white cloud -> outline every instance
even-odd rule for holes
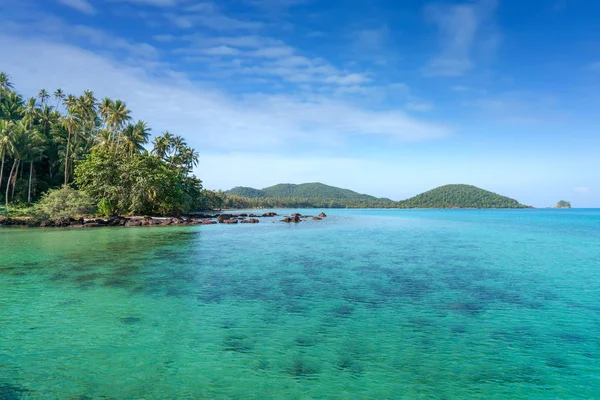
[[[96,13],[96,9],[86,0],[57,0],[59,3],[72,8],[85,14],[92,15]]]
[[[443,126],[413,118],[400,111],[390,110],[374,111],[327,97],[301,98],[293,96],[276,96],[254,95],[235,99],[218,90],[190,82],[183,76],[174,73],[169,77],[157,78],[154,70],[148,71],[144,64],[127,65],[71,45],[0,35],[0,47],[13,56],[0,59],[0,70],[10,73],[18,89],[28,95],[36,93],[42,87],[52,89],[60,87],[69,93],[79,93],[86,89],[94,89],[98,97],[122,98],[134,112],[134,117],[148,121],[156,132],[167,129],[184,136],[201,150],[212,149],[268,149],[273,152],[287,151],[293,142],[295,154],[316,147],[329,146],[333,149],[341,149],[349,138],[368,136],[375,140],[394,141],[428,140],[447,135],[449,131]]]
[[[433,109],[433,105],[431,103],[427,102],[409,102],[406,106],[407,109],[415,111],[423,111],[421,112],[429,111]]]
[[[205,54],[209,55],[226,56],[237,55],[241,53],[239,50],[228,46],[221,45],[221,46],[212,47],[205,50]]]
[[[127,2],[135,4],[148,5],[160,7],[171,7],[183,3],[188,0],[108,0],[117,2],[119,1],[123,2]]]
[[[248,3],[264,10],[273,11],[279,11],[312,2],[314,0],[247,0],[247,4]]]
[[[146,43],[133,43],[118,37],[112,36],[101,30],[81,25],[68,27],[68,32],[75,35],[79,38],[86,38],[90,44],[103,48],[123,50],[132,55],[137,57],[153,59],[158,57],[158,51],[152,46]]]
[[[590,188],[586,186],[581,186],[579,187],[575,187],[574,190],[575,191],[582,194],[586,194],[590,192]]]
[[[181,12],[165,14],[165,17],[176,26],[182,29],[189,29],[198,26],[200,26],[220,32],[242,30],[254,30],[261,27],[262,23],[258,22],[241,20],[224,15],[214,3],[210,2],[198,3],[191,6],[187,7]]]
[[[496,7],[497,0],[480,0],[476,2],[452,5],[431,5],[426,8],[426,17],[437,26],[441,34],[442,46],[442,53],[430,62],[425,71],[428,76],[461,76],[473,67],[472,54],[473,47],[477,39],[477,35],[481,33],[484,23],[491,15]],[[497,35],[492,35],[492,40],[486,41],[488,47],[497,45]]]
[[[190,35],[183,38],[189,42],[188,47],[175,49],[173,53],[188,55],[186,59],[193,62],[198,61],[196,55],[211,55],[215,57],[214,64],[221,72],[231,74],[252,75],[282,79],[288,82],[301,84],[308,83],[317,83],[344,86],[357,85],[367,83],[370,79],[366,74],[338,69],[325,60],[318,58],[310,58],[297,54],[298,50],[276,39],[261,36],[217,37],[208,38],[204,36]],[[237,62],[224,64],[220,61],[222,57],[236,55]]]

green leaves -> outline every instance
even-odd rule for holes
[[[94,213],[96,208],[92,199],[85,193],[76,190],[66,185],[59,189],[51,190],[44,195],[34,208],[34,214],[38,220],[50,220],[56,222],[83,217]]]
[[[170,168],[168,164],[156,156],[137,154],[127,157],[116,155],[108,149],[99,149],[94,151],[83,161],[78,164],[75,171],[75,182],[96,201],[101,204],[103,213],[114,214],[129,214],[176,215],[192,210],[200,204],[202,186],[200,181],[194,177],[189,177],[177,170]]]

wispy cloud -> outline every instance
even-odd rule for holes
[[[440,55],[430,61],[425,70],[426,74],[432,76],[460,76],[471,69],[474,65],[472,58],[473,49],[484,24],[490,17],[496,8],[497,0],[480,0],[474,3],[467,3],[452,5],[429,5],[425,10],[426,18],[438,27],[440,33],[442,50]],[[497,46],[497,41],[493,35],[485,41],[491,47]]]
[[[545,125],[550,124],[563,123],[569,120],[571,116],[560,104],[559,100],[555,96],[542,93],[532,92],[506,92],[491,96],[485,96],[463,102],[462,105],[478,109],[487,118],[493,118],[503,123],[532,124],[538,124]]]
[[[294,83],[309,83],[313,82],[340,86],[359,85],[369,82],[370,78],[365,73],[340,69],[323,59],[319,58],[312,58],[300,55],[298,50],[279,40],[267,37],[251,36],[209,37],[192,35],[185,38],[188,42],[188,46],[175,49],[173,53],[186,55],[188,60],[198,61],[194,56],[200,55],[204,56],[208,55],[214,57],[214,63],[218,65],[221,72],[227,72],[231,74],[250,75],[275,78]],[[211,61],[202,58],[202,62]],[[233,57],[233,62],[224,60],[231,60]]]
[[[61,4],[69,7],[86,14],[91,15],[95,14],[96,10],[89,1],[85,0],[56,0]]]
[[[306,4],[314,2],[312,0],[246,0],[247,3],[264,10],[277,11],[285,10],[297,6]]]
[[[586,186],[578,186],[580,187],[575,187],[574,190],[575,191],[582,194],[586,194],[590,192],[590,188]]]
[[[159,7],[170,7],[179,5],[189,0],[108,0],[114,2],[126,2],[134,4],[143,5],[147,5]]]
[[[291,95],[249,95],[236,99],[218,90],[189,81],[186,77],[167,69],[162,69],[160,75],[142,65],[128,65],[74,46],[44,40],[0,36],[0,46],[15,57],[0,59],[0,69],[11,73],[15,82],[26,94],[35,93],[42,87],[60,87],[69,92],[77,93],[89,88],[96,89],[98,95],[124,99],[135,112],[135,117],[150,121],[155,131],[169,129],[187,137],[192,144],[204,149],[267,149],[271,152],[278,152],[289,147],[290,142],[296,143],[296,152],[329,145],[334,149],[342,148],[345,141],[353,137],[369,136],[376,140],[409,141],[430,140],[449,134],[449,130],[442,125],[412,117],[398,110],[374,110],[325,96],[307,98]],[[37,65],[44,65],[44,75],[40,75]],[[60,62],[67,59],[69,63]]]
[[[190,29],[198,26],[217,31],[256,30],[262,26],[262,22],[250,21],[245,21],[225,15],[219,7],[215,3],[209,2],[202,2],[185,7],[179,12],[168,13],[164,15],[169,21],[177,27],[183,29]]]

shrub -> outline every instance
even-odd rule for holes
[[[51,190],[45,194],[35,207],[34,212],[35,217],[40,220],[50,220],[56,222],[72,219],[80,218],[87,215],[93,214],[96,210],[93,200],[86,194],[70,187],[66,185],[59,189]]]

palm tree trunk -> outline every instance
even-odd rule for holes
[[[5,196],[5,207],[8,207],[9,199],[8,194],[9,196],[10,181],[11,177],[18,160],[14,159],[13,164],[10,172],[9,177],[7,184]]]
[[[18,178],[19,174],[19,168],[21,161],[19,160],[17,160],[17,168],[15,171],[15,173],[13,179],[11,195],[11,198],[14,202],[14,193],[16,185],[16,182]]]
[[[68,182],[68,167],[69,151],[70,145],[71,133],[69,129],[67,147],[66,152],[65,161],[64,184],[66,185]]]
[[[31,186],[32,178],[33,164],[33,160],[30,160],[30,172],[29,177],[28,194],[28,198],[27,203],[30,204],[31,202]]]
[[[5,154],[3,152],[2,157],[2,158],[0,170],[0,189],[1,191],[1,187],[3,179],[3,171],[5,158]]]

